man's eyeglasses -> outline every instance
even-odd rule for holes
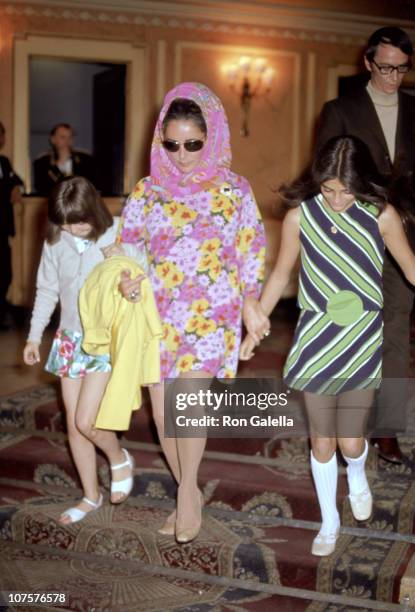
[[[396,70],[400,74],[406,74],[411,70],[412,66],[410,62],[396,66],[385,64],[380,65],[374,60],[371,61],[377,68],[382,75],[390,75]]]
[[[186,142],[181,143],[175,140],[167,139],[162,141],[162,144],[165,149],[170,152],[178,152],[182,145],[186,151],[191,152],[195,152],[199,151],[204,147],[205,141],[198,139],[193,139],[184,141]]]

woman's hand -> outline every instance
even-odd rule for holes
[[[244,361],[251,359],[254,355],[253,349],[257,344],[253,338],[248,334],[244,339],[240,347],[239,355],[239,359]]]
[[[40,362],[40,358],[39,345],[38,343],[31,342],[27,342],[23,352],[23,359],[25,364],[29,365],[33,365],[36,363]]]
[[[264,313],[258,301],[252,297],[248,297],[244,299],[243,310],[243,321],[248,332],[252,337],[257,345],[262,340],[264,336],[269,335],[270,331],[270,322],[268,317]]]
[[[142,280],[146,278],[145,275],[140,275],[134,279],[131,279],[131,273],[128,269],[121,272],[121,280],[118,286],[120,292],[124,298],[133,303],[138,302],[141,298],[141,284]]]
[[[123,248],[120,244],[114,243],[112,244],[111,244],[106,247],[101,248],[101,250],[104,256],[104,258],[107,258],[118,255],[125,255],[124,249]]]

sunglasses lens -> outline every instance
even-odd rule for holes
[[[204,141],[200,140],[189,140],[184,143],[184,145],[185,149],[189,152],[196,152],[202,149],[204,145]]]
[[[177,142],[172,140],[165,140],[161,142],[163,143],[162,144],[165,149],[170,152],[176,152],[179,150],[180,146],[181,145]]]
[[[197,140],[189,140],[184,142],[183,145],[186,151],[191,152],[196,152],[201,150],[205,144],[203,140],[195,139]],[[161,142],[165,150],[171,152],[178,152],[180,148],[181,144],[179,142],[172,140],[165,140]]]

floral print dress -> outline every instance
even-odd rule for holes
[[[232,173],[232,181],[173,199],[160,186],[153,184],[149,177],[141,180],[129,198],[123,213],[121,241],[135,243],[145,242],[150,260],[150,277],[163,326],[164,333],[161,345],[161,367],[162,379],[176,377],[187,371],[205,371],[220,378],[228,378],[236,375],[241,334],[241,324],[243,300],[248,294],[258,297],[264,275],[265,239],[262,221],[249,184],[244,178]]]
[[[56,332],[48,358],[45,367],[46,371],[59,377],[68,377],[73,379],[85,377],[86,374],[93,372],[111,372],[110,355],[90,355],[83,351],[82,346],[83,334],[77,331],[60,328]],[[85,239],[73,236],[77,250],[81,254],[87,251],[91,244],[90,240]]]

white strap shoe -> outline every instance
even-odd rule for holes
[[[61,517],[67,516],[71,519],[69,522],[59,521],[62,524],[70,524],[78,522],[83,519],[92,512],[98,509],[102,506],[103,502],[103,496],[101,493],[96,503],[85,497],[82,498],[82,501],[88,504],[92,507],[92,510],[84,511],[76,507],[72,507],[66,510],[62,513]]]
[[[134,458],[130,455],[126,449],[122,448],[126,461],[122,463],[114,465],[111,465],[111,471],[115,471],[121,469],[125,467],[129,467],[131,471],[131,475],[123,480],[117,481],[112,480],[111,485],[111,502],[116,505],[125,501],[132,490],[134,481],[133,476],[133,472],[135,464]],[[121,497],[113,501],[112,497],[113,493],[122,493],[122,497]]]
[[[352,511],[353,515],[356,520],[363,521],[369,519],[372,513],[373,501],[372,494],[368,488],[357,494],[349,494],[349,498]]]
[[[335,549],[336,544],[339,534],[338,530],[333,534],[323,534],[319,532],[317,536],[314,539],[312,545],[311,553],[316,556],[327,556],[333,553]]]

